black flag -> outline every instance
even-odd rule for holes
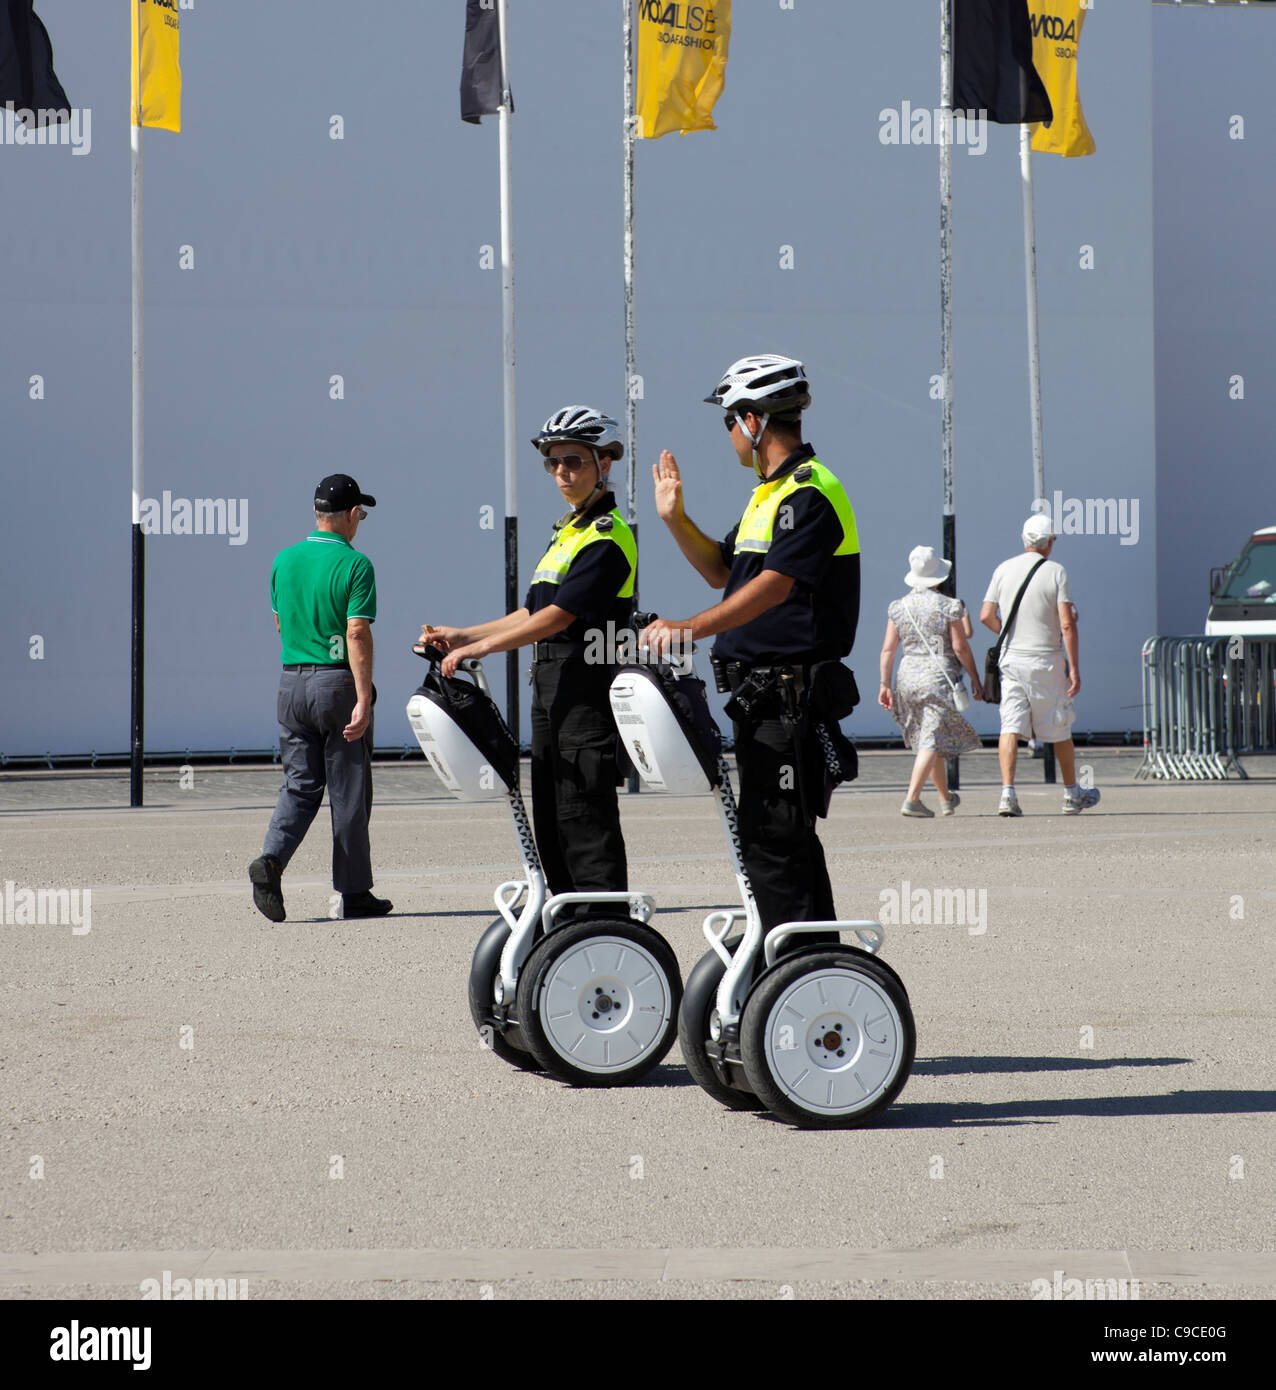
[[[466,27],[460,90],[462,119],[479,125],[482,115],[496,113],[502,103],[503,85],[497,0],[467,0]],[[511,96],[510,111],[514,107]]]
[[[47,30],[33,10],[33,0],[0,0],[0,109],[11,105],[28,124],[43,124],[51,117],[58,120],[70,119],[70,103],[53,69],[52,48]]]
[[[1048,93],[1033,64],[1033,41],[1027,0],[952,0],[954,24],[954,110],[986,110],[988,121],[1009,124],[1052,121],[1053,114]]]

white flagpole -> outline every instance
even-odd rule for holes
[[[623,123],[624,242],[623,247],[624,270],[626,474],[627,518],[636,546],[638,541],[637,501],[636,321],[635,294],[635,152],[637,129],[637,117],[635,107],[635,62],[632,0],[622,0],[624,37],[624,100]],[[635,795],[641,791],[641,782],[635,768],[631,769],[626,790]],[[640,568],[635,577],[634,604],[638,603]]]
[[[623,0],[625,50],[623,142],[624,162],[624,298],[626,362],[625,375],[626,407],[627,505],[629,524],[637,540],[636,394],[635,242],[634,237],[635,152],[637,119],[634,102],[635,66],[632,0]]]
[[[506,608],[511,612],[519,607],[518,575],[515,360],[513,237],[512,233],[511,110],[507,39],[508,35],[507,0],[498,0],[498,17],[501,71],[501,102],[499,108],[500,220],[502,280],[505,529]],[[519,713],[518,658],[514,650],[507,655],[507,721],[517,744],[520,738]]]
[[[145,572],[145,551],[140,512],[144,493],[144,407],[142,161],[140,25],[136,12],[137,0],[130,0],[133,10],[130,33],[135,25],[138,37],[132,59],[138,87],[138,109],[132,113],[131,127],[132,301],[132,559],[131,716],[130,747],[130,805],[137,808],[143,804]]]
[[[1021,123],[1019,146],[1023,203],[1031,429],[1033,450],[1034,502],[1045,499],[1043,421],[1041,385],[1034,199],[1032,175],[1030,126]],[[1044,746],[1043,780],[1047,783],[1055,783],[1057,776],[1054,745],[1048,742]]]
[[[1034,474],[1034,499],[1045,499],[1043,427],[1041,387],[1034,199],[1032,174],[1030,129],[1028,125],[1020,125],[1020,158],[1023,198],[1030,397]]]
[[[942,389],[943,497],[942,509],[944,554],[954,565],[950,578],[955,593],[954,411],[952,212],[952,173],[953,33],[951,0],[941,0],[941,96],[940,147],[940,232]]]

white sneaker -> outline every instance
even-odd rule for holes
[[[945,800],[941,798],[940,801],[941,812],[943,816],[949,816],[953,815],[961,799],[958,793],[952,792],[949,799]]]
[[[927,818],[933,818],[934,812],[920,801],[913,802],[906,799],[901,808],[901,815],[906,817]]]
[[[1075,815],[1098,804],[1100,800],[1100,791],[1096,788],[1080,789],[1078,795],[1074,797],[1065,791],[1062,807],[1062,815]]]
[[[998,809],[998,815],[1005,817],[1019,817],[1023,814],[1017,799],[1017,795],[1013,789],[1003,789]]]

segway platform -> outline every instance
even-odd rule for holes
[[[685,983],[677,1028],[685,1062],[699,1085],[722,1104],[739,1110],[764,1108],[799,1127],[855,1127],[866,1124],[893,1102],[909,1077],[915,1049],[915,1027],[906,991],[897,973],[877,956],[885,937],[882,926],[874,921],[787,922],[764,932],[742,859],[736,805],[718,731],[700,679],[663,664],[624,666],[611,683],[611,702],[619,733],[640,776],[652,788],[685,793],[711,791],[721,814],[742,906],[709,913],[702,926],[711,949],[692,970]],[[848,932],[850,943],[802,942],[803,935]]]
[[[507,799],[523,865],[523,877],[499,884],[493,895],[499,918],[481,936],[472,960],[468,991],[470,1012],[484,1045],[515,1067],[544,1071],[580,1086],[616,1086],[639,1080],[666,1056],[676,1035],[681,982],[678,964],[667,942],[648,924],[655,906],[651,895],[634,892],[563,893],[550,897],[520,788],[518,747],[491,696],[479,661],[467,660],[459,668],[468,679],[443,677],[438,667],[444,653],[420,644],[412,649],[431,663],[429,674],[407,704],[407,716],[422,750],[449,792],[464,801]]]

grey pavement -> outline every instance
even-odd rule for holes
[[[283,881],[290,920],[274,927],[253,910],[245,869],[259,848],[279,781],[278,769],[169,769],[147,775],[145,808],[129,811],[123,772],[0,773],[0,942],[0,1048],[7,1136],[0,1171],[0,1298],[137,1297],[146,1278],[243,1279],[246,1298],[1030,1298],[1056,1276],[1123,1281],[1142,1298],[1247,1299],[1276,1296],[1276,1032],[1271,984],[1276,960],[1276,760],[1247,760],[1248,783],[1137,783],[1135,750],[1079,749],[1104,795],[1097,809],[1066,819],[1037,762],[1021,759],[1021,821],[995,816],[999,778],[992,752],[963,757],[963,804],[954,818],[912,822],[899,816],[909,754],[866,753],[860,782],[838,793],[823,834],[842,912],[878,918],[885,892],[965,888],[987,894],[983,923],[888,923],[884,955],[906,980],[918,1028],[917,1064],[901,1096],[871,1129],[802,1133],[763,1116],[724,1111],[689,1080],[676,1050],[643,1086],[585,1092],[508,1068],[481,1046],[466,1010],[465,983],[472,944],[493,916],[491,889],[518,866],[514,837],[503,804],[458,805],[422,764],[378,765],[372,825],[377,888],[395,900],[394,915],[374,922],[330,921],[329,838],[323,812]],[[710,799],[641,795],[622,800],[634,887],[650,889],[685,973],[703,952],[702,916],[733,899],[724,843]],[[81,926],[19,923],[9,904],[25,886],[93,892]]]

